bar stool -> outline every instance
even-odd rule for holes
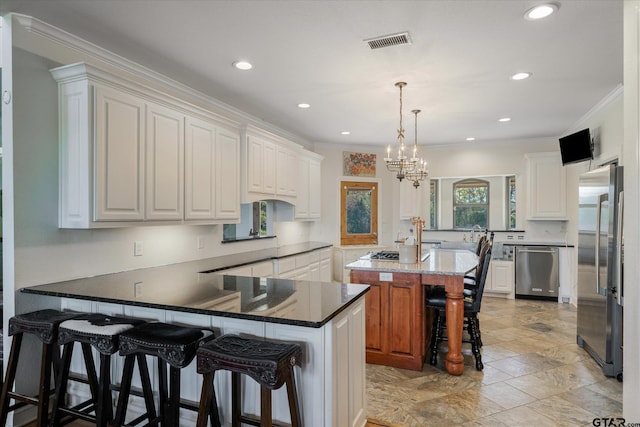
[[[248,338],[226,334],[199,348],[197,352],[198,373],[205,374],[201,396],[197,427],[206,427],[206,415],[213,400],[209,397],[214,393],[213,379],[216,370],[228,370],[232,372],[232,427],[240,426],[240,422],[256,426],[269,427],[273,425],[272,417],[271,396],[272,390],[278,389],[286,383],[292,427],[298,427],[302,425],[293,367],[301,364],[302,349],[300,345],[291,343],[275,342]],[[240,374],[248,375],[261,385],[261,412],[259,420],[242,415]]]
[[[214,332],[208,329],[188,327],[158,322],[150,322],[131,329],[122,334],[120,338],[120,355],[126,356],[114,426],[118,427],[124,425],[130,392],[135,360],[137,360],[140,371],[145,402],[150,402],[153,406],[153,393],[150,382],[145,383],[144,378],[149,376],[145,357],[148,355],[158,359],[159,396],[159,415],[155,417],[155,410],[147,405],[147,414],[134,420],[131,424],[137,424],[141,418],[148,418],[150,425],[160,423],[164,426],[179,426],[179,411],[181,407],[187,409],[197,411],[197,407],[181,401],[180,394],[180,371],[192,362],[196,355],[196,351],[201,344],[215,338]],[[213,395],[213,404],[209,411],[209,416],[213,426],[220,427],[217,406]],[[169,365],[169,379],[167,382],[167,365]]]
[[[81,314],[70,312],[63,312],[51,309],[46,309],[14,316],[10,319],[8,332],[9,336],[14,336],[8,362],[7,370],[0,398],[0,425],[4,426],[9,412],[13,411],[28,404],[38,406],[37,425],[43,427],[48,425],[48,409],[50,396],[52,392],[50,388],[52,371],[57,378],[60,357],[57,342],[59,324]],[[28,396],[12,391],[14,384],[23,337],[25,333],[33,335],[42,342],[42,354],[40,366],[39,394],[34,397]],[[14,405],[9,405],[11,398],[15,401]]]
[[[59,327],[58,343],[64,346],[61,371],[56,384],[56,395],[51,419],[52,425],[56,427],[67,422],[67,418],[62,420],[63,415],[73,419],[80,419],[91,422],[100,427],[106,427],[108,422],[113,419],[112,406],[110,373],[111,369],[111,355],[117,352],[120,334],[144,322],[143,320],[112,316],[96,313],[79,316],[61,323]],[[82,351],[92,397],[76,406],[70,407],[65,405],[65,399],[73,350],[76,342],[81,344]],[[97,376],[91,346],[99,352],[99,380]],[[90,415],[92,411],[96,415]]]

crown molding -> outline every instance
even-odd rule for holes
[[[588,123],[592,123],[594,119],[608,108],[611,104],[619,99],[623,96],[624,90],[623,85],[619,83],[615,88],[596,104],[584,115],[579,119],[569,128],[562,134],[564,135],[573,133],[585,128],[589,127]]]

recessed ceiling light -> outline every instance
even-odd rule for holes
[[[519,72],[511,76],[511,79],[514,80],[523,80],[528,78],[532,76],[532,73],[530,72]]]
[[[249,70],[253,68],[253,65],[250,63],[246,61],[237,61],[232,64],[236,69],[243,70]]]
[[[552,14],[559,9],[559,5],[554,3],[544,4],[538,5],[528,10],[524,15],[525,19],[530,20],[536,20],[541,19],[547,17]]]
[[[500,122],[508,122],[512,119],[508,117],[504,117],[497,120]]]
[[[349,135],[352,133],[349,131],[343,131],[339,133],[342,135]]]
[[[299,103],[297,106],[300,108],[305,109],[310,108],[310,104],[306,103]]]
[[[475,141],[476,138],[474,137],[468,137],[467,136],[466,141]]]

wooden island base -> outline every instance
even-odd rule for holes
[[[426,326],[431,323],[431,313],[425,308],[425,286],[443,285],[447,293],[447,303],[446,307],[448,343],[449,350],[445,362],[446,371],[452,375],[462,375],[464,368],[464,359],[461,352],[464,311],[463,294],[464,270],[468,271],[477,264],[477,258],[470,251],[466,251],[469,255],[469,260],[452,274],[440,271],[428,271],[429,265],[416,264],[405,267],[406,272],[399,272],[397,263],[384,264],[380,262],[370,266],[371,261],[361,261],[348,265],[351,269],[351,283],[370,284],[370,292],[365,296],[366,312],[366,363],[378,364],[412,370],[421,370],[427,353],[428,341],[431,329]],[[439,255],[433,254],[436,259]]]

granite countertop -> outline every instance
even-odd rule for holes
[[[456,275],[464,275],[476,267],[478,263],[478,256],[473,252],[461,249],[432,249],[428,251],[428,256],[425,260],[419,263],[407,264],[389,260],[372,260],[365,257],[346,265],[346,268],[358,270],[371,270],[387,272],[427,274]]]
[[[232,276],[220,274],[200,274],[231,266],[228,261],[233,260],[236,266],[240,260],[247,263],[293,255],[331,246],[312,242],[307,244],[291,245],[268,251],[260,251],[260,258],[252,260],[257,254],[246,253],[157,267],[136,270],[29,287],[20,289],[21,293],[124,304],[195,313],[317,328],[322,326],[370,290],[368,285]]]

